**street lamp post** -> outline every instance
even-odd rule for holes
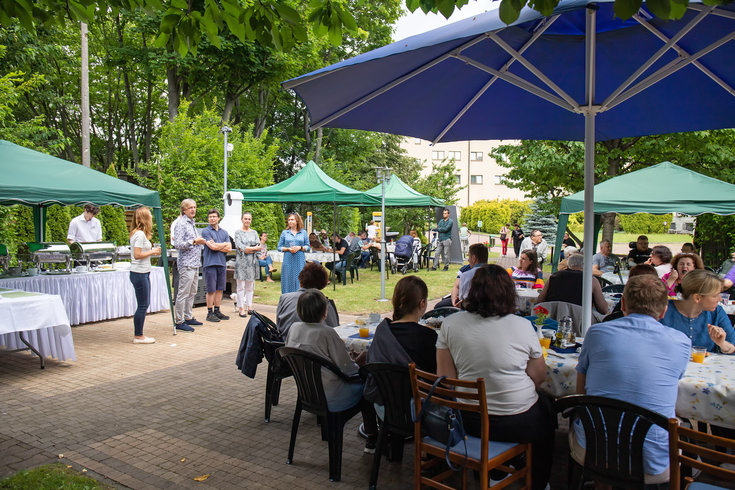
[[[381,298],[377,301],[387,301],[385,294],[385,258],[386,244],[385,240],[386,226],[385,203],[385,191],[386,183],[389,183],[391,177],[392,169],[388,167],[376,167],[376,174],[378,179],[381,183],[381,246],[380,253],[381,291]]]
[[[228,141],[227,143],[228,134],[232,132],[232,129],[225,125],[220,130],[224,136],[224,189],[223,196],[227,193],[228,187],[227,180],[228,168],[227,170],[228,147]]]

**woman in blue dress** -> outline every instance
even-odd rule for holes
[[[296,291],[300,288],[298,276],[305,264],[305,252],[309,252],[309,240],[308,235],[303,228],[303,221],[299,214],[294,212],[289,215],[287,221],[287,228],[282,232],[276,249],[284,254],[281,278],[281,290],[282,294]]]
[[[690,338],[693,346],[704,346],[708,351],[729,354],[735,353],[735,331],[726,313],[719,304],[722,285],[721,279],[714,273],[701,269],[688,272],[682,280],[681,284],[683,300],[670,300],[664,317],[660,320],[663,324],[682,332]]]

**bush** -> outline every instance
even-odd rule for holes
[[[646,213],[638,213],[630,215],[618,215],[619,219],[620,225],[625,232],[635,234],[662,233],[666,233],[673,217],[672,214],[660,215],[654,215]]]
[[[466,222],[469,229],[493,234],[497,234],[504,224],[509,223],[512,224],[516,222],[522,225],[523,221],[524,215],[530,211],[530,207],[528,202],[505,199],[492,201],[484,200],[477,201],[473,205],[462,208],[460,215],[460,222]],[[482,227],[478,230],[477,225],[477,221],[482,221]]]

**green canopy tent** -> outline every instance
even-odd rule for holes
[[[592,250],[596,250],[598,233],[601,226],[600,215],[609,212],[624,214],[646,213],[655,214],[665,214],[676,212],[691,215],[699,215],[705,213],[728,215],[735,214],[735,185],[703,175],[668,162],[663,162],[656,165],[610,179],[594,186],[594,208],[595,218]],[[562,198],[553,261],[554,271],[558,262],[564,233],[570,215],[584,210],[584,191]]]
[[[392,175],[389,182],[385,188],[385,205],[392,207],[440,207],[444,206],[444,201],[420,193],[407,185],[397,175]],[[377,185],[364,193],[378,200],[378,205],[381,205],[382,192],[382,184]]]
[[[11,205],[18,204],[33,207],[35,238],[39,242],[44,240],[46,208],[52,204],[69,205],[83,205],[89,203],[99,206],[110,205],[134,208],[145,206],[152,208],[162,249],[162,259],[173,321],[173,312],[168,264],[166,256],[166,245],[159,193],[107,175],[80,165],[17,145],[0,139],[0,205]]]

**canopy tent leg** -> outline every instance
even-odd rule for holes
[[[338,209],[336,201],[333,204],[334,208],[333,213],[333,231],[332,236],[333,264],[332,268],[330,272],[330,276],[333,286],[333,291],[336,291],[336,272],[335,270],[337,262],[336,253],[336,244],[334,241],[334,237],[337,232]]]
[[[173,335],[177,334],[175,325],[176,325],[175,319],[171,285],[167,256],[167,251],[163,221],[161,208],[154,208],[153,210],[158,232],[158,236],[161,247],[161,259],[163,263],[165,280],[167,289],[167,295],[169,300],[170,312],[172,320],[173,330]]]
[[[552,258],[552,273],[557,271],[561,253],[563,245],[563,235],[566,229],[568,223],[569,215],[567,214],[560,214],[559,216],[556,237],[554,252]]]
[[[40,243],[45,241],[45,234],[46,212],[47,210],[45,206],[41,204],[32,206],[33,213],[33,217],[35,234],[35,241]]]
[[[586,10],[586,44],[585,55],[586,69],[585,92],[586,99],[584,108],[585,128],[584,194],[584,230],[583,239],[585,246],[584,261],[582,311],[583,309],[583,322],[579,329],[583,337],[592,321],[592,259],[594,248],[590,249],[593,243],[594,223],[594,188],[595,138],[595,117],[599,108],[594,106],[595,92],[595,76],[596,72],[595,61],[596,37],[596,6],[588,6]]]

